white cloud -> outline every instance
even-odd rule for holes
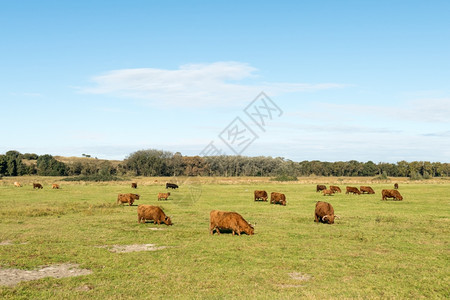
[[[238,62],[216,62],[208,64],[191,64],[183,65],[175,70],[148,68],[113,70],[92,78],[94,86],[81,88],[80,92],[94,94],[106,94],[119,97],[141,99],[147,104],[163,106],[175,105],[180,106],[227,106],[241,104],[243,100],[248,101],[263,91],[271,95],[290,92],[311,91],[342,87],[346,85],[331,83],[310,84],[304,83],[288,83],[258,82],[255,73],[257,69],[247,64]],[[246,79],[246,83],[239,82]]]

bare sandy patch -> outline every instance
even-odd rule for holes
[[[293,272],[288,274],[292,279],[302,281],[308,281],[312,279],[312,276],[308,274],[296,272]]]
[[[153,228],[151,227],[147,229],[154,231],[158,231],[165,230],[164,228]]]
[[[99,248],[105,248],[114,253],[127,253],[131,252],[148,251],[154,251],[161,250],[167,248],[167,246],[157,246],[154,244],[135,244],[131,245],[119,245],[103,246],[99,246]]]
[[[14,241],[9,240],[5,240],[0,242],[0,246],[12,245],[16,245],[12,242]],[[22,245],[27,244],[25,241],[24,243],[16,244],[18,245]]]
[[[43,266],[38,269],[34,270],[8,269],[0,269],[0,285],[7,286],[13,286],[23,281],[29,281],[36,280],[47,277],[60,278],[88,275],[92,273],[92,271],[87,269],[80,269],[78,264],[73,264],[67,263],[65,264],[60,264],[49,266]]]

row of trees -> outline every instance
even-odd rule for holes
[[[59,161],[50,155],[22,154],[16,151],[9,151],[4,155],[0,155],[0,176],[17,176],[31,174],[47,176],[102,175],[164,176],[277,176],[281,175],[298,176],[375,176],[379,175],[388,176],[398,176],[415,178],[443,177],[450,175],[450,163],[421,161],[389,163],[359,162],[354,160],[333,162],[309,161],[296,162],[279,157],[214,156],[207,157],[193,156],[184,156],[179,153],[151,149],[138,151],[130,154],[122,163],[114,164],[109,161],[93,159],[81,160],[66,163]]]

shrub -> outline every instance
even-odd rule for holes
[[[410,178],[410,180],[421,180],[423,179],[422,175],[418,172],[414,172],[416,173],[411,173]]]
[[[389,179],[387,175],[387,172],[385,171],[383,171],[382,174],[380,174],[373,179],[382,180],[387,180]]]

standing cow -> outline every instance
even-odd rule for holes
[[[33,183],[33,189],[37,189],[35,188],[39,189],[43,189],[43,186],[39,183]]]
[[[163,200],[167,200],[170,195],[170,192],[166,193],[158,193],[158,200],[165,199]]]
[[[397,191],[399,190],[392,189],[394,190],[385,189],[383,190],[382,191],[382,200],[386,200],[388,198],[393,198],[395,200],[402,201],[403,199],[403,198],[399,192]]]
[[[341,189],[337,186],[330,185],[330,190],[334,191],[332,192],[334,193],[339,192],[337,193],[341,193]]]
[[[369,186],[360,186],[360,190],[362,194],[366,193],[371,194],[375,194],[374,190]]]
[[[137,214],[138,212],[138,223],[145,223],[147,219],[148,221],[153,220],[154,223],[159,225],[163,223],[169,226],[174,224],[171,221],[170,217],[166,216],[166,215],[161,208],[157,206],[147,205],[142,204],[138,206]]]
[[[333,224],[336,216],[334,214],[334,210],[331,204],[327,202],[319,201],[316,203],[315,210],[315,222],[320,222],[324,223]]]
[[[394,189],[398,189],[399,187],[398,183],[395,183],[394,185]]]
[[[319,192],[326,189],[326,186],[324,185],[317,185],[316,188],[316,192]]]
[[[210,234],[213,235],[215,230],[219,236],[220,234],[220,230],[231,230],[233,236],[237,233],[240,237],[242,231],[249,235],[254,235],[254,230],[253,226],[244,219],[241,215],[236,212],[229,212],[214,210],[210,212]]]
[[[131,183],[131,188],[132,188],[136,189],[137,187],[137,183]]]
[[[57,184],[52,184],[52,189],[58,189],[61,187]]]
[[[286,206],[286,198],[284,194],[275,192],[272,192],[271,194],[271,198],[270,203],[273,204],[280,204],[284,206]]]
[[[330,189],[326,189],[322,191],[324,196],[329,195],[327,196],[332,196],[334,194],[332,190]]]
[[[166,189],[170,188],[172,189],[176,189],[180,187],[176,184],[172,183],[166,183]]]
[[[353,193],[351,194],[356,194],[360,195],[362,193],[355,187],[351,187],[347,186],[346,189],[346,194]]]
[[[268,196],[266,191],[262,190],[255,190],[254,193],[254,201],[260,200],[264,201],[268,201]]]
[[[135,200],[139,200],[140,196],[137,194],[128,193],[126,194],[118,194],[117,203],[117,204],[121,204],[128,203],[130,207],[131,206],[132,206]]]
[[[14,182],[14,186],[17,187],[22,187],[22,185],[18,182]]]

